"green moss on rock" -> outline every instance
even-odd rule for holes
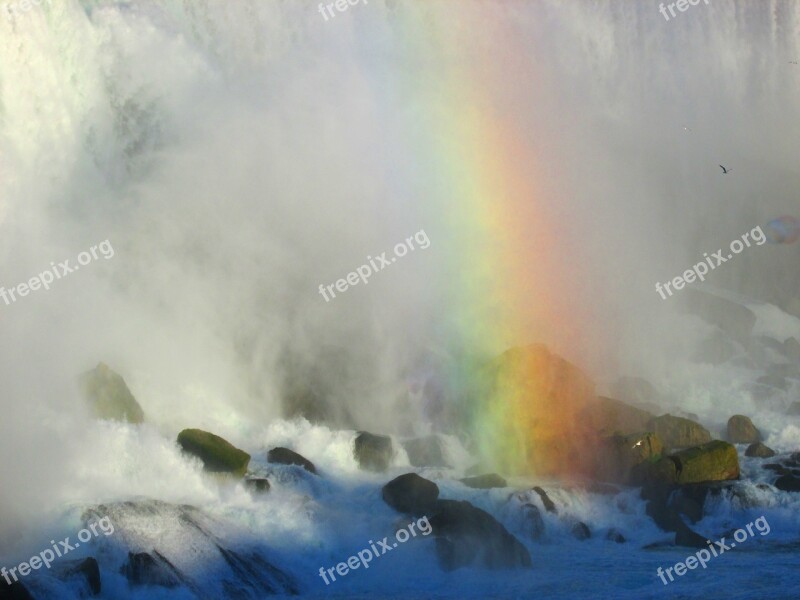
[[[79,382],[91,412],[96,418],[120,421],[137,424],[144,422],[144,412],[127,386],[123,378],[104,363],[99,363],[95,369],[81,375]]]
[[[677,483],[682,484],[729,480],[738,478],[740,473],[738,455],[735,447],[727,442],[716,440],[706,444],[684,450],[675,454],[671,457],[677,464]]]
[[[197,457],[202,461],[206,470],[210,472],[221,473],[230,473],[242,477],[246,472],[251,456],[247,453],[235,447],[219,436],[197,429],[185,429],[178,436],[177,442],[185,452]]]

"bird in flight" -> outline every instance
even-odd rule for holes
[[[732,169],[726,169],[726,167],[719,165],[722,170],[723,170],[723,174],[726,174],[732,171]]]

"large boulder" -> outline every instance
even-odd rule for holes
[[[439,488],[435,483],[421,477],[415,473],[409,473],[400,476],[387,483],[382,490],[383,500],[391,507],[399,512],[421,516],[429,513],[439,496]]]
[[[663,445],[657,434],[650,432],[627,435],[618,434],[606,439],[602,448],[598,455],[600,462],[596,473],[603,479],[627,484],[631,478],[632,470],[642,463],[649,462],[655,462],[661,458],[663,451]]]
[[[366,432],[359,432],[354,443],[354,455],[358,463],[360,468],[371,471],[382,472],[387,470],[393,458],[394,452],[391,438],[387,436],[377,435]]]
[[[177,441],[180,447],[186,452],[200,459],[203,463],[206,470],[210,472],[221,473],[228,473],[239,476],[244,476],[251,458],[249,454],[235,447],[222,438],[211,433],[196,429],[186,429],[179,434]]]
[[[438,500],[435,504],[430,522],[436,537],[436,547],[439,564],[444,570],[449,571],[463,567],[476,566],[492,569],[517,568],[526,568],[532,565],[530,554],[523,544],[505,529],[493,516],[465,501]]]
[[[745,443],[749,444],[761,441],[761,435],[759,431],[754,425],[749,417],[742,415],[734,415],[728,420],[727,427],[727,440],[732,443]]]
[[[442,438],[438,434],[425,437],[411,439],[403,442],[403,447],[408,455],[410,464],[417,467],[445,467],[449,466],[446,461],[444,451],[444,446]]]
[[[671,456],[667,459],[674,463],[676,467],[676,483],[685,484],[738,479],[740,471],[738,457],[735,446],[723,441],[716,440],[703,445],[686,449]]]
[[[127,386],[123,378],[104,363],[99,363],[96,368],[81,375],[79,381],[85,398],[93,415],[99,419],[114,420],[138,424],[144,422],[144,412]]]
[[[761,442],[757,442],[752,444],[747,448],[745,452],[745,456],[749,457],[766,458],[774,457],[776,453],[770,448]]]
[[[648,423],[647,431],[654,431],[667,449],[674,449],[691,447],[707,443],[712,440],[710,432],[701,425],[689,419],[666,414],[661,416],[652,418]]]
[[[509,349],[475,373],[471,394],[473,398],[470,422],[476,426],[472,432],[476,446],[486,453],[481,459],[493,469],[508,474],[536,474],[543,476],[591,474],[593,463],[590,449],[598,437],[582,416],[584,410],[595,400],[595,387],[593,381],[575,365],[552,353],[542,344]]]
[[[654,414],[642,409],[630,405],[622,401],[607,397],[599,396],[594,399],[585,410],[581,416],[592,430],[604,436],[619,434],[626,435],[648,430],[648,424],[655,416]]]
[[[299,454],[289,449],[281,447],[276,447],[268,452],[267,459],[269,463],[292,465],[297,465],[302,467],[313,474],[317,473],[316,469],[313,463]]]

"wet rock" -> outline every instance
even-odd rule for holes
[[[35,600],[34,596],[32,596],[22,582],[13,582],[9,585],[4,578],[0,578],[0,600]]]
[[[657,434],[650,432],[626,435],[616,435],[605,439],[597,455],[600,463],[595,471],[604,479],[621,483],[626,483],[630,482],[632,470],[643,462],[654,462],[661,458],[663,450],[663,445]]]
[[[503,488],[507,487],[507,483],[505,479],[494,473],[459,479],[463,484],[471,488],[482,489]]]
[[[780,475],[792,475],[792,470],[788,468],[783,465],[774,463],[767,464],[763,465],[762,464],[762,468],[773,471]]]
[[[289,449],[281,447],[277,447],[272,449],[268,452],[267,459],[269,463],[289,465],[297,465],[302,467],[313,474],[317,474],[316,468],[312,462],[299,454]]]
[[[571,528],[571,534],[577,539],[582,541],[591,538],[591,532],[589,528],[585,523],[578,521]]]
[[[120,571],[126,578],[131,586],[155,586],[169,588],[173,588],[182,584],[180,575],[172,564],[158,552],[151,554],[144,552],[135,553],[129,552],[127,560]]]
[[[90,557],[85,559],[69,560],[54,566],[54,574],[60,579],[64,581],[75,581],[82,588],[82,592],[81,596],[97,596],[101,594],[101,576],[98,562],[95,558]]]
[[[539,540],[544,536],[545,530],[545,524],[540,511],[535,505],[529,503],[522,506],[524,518],[524,529],[530,538],[535,540]]]
[[[712,438],[708,430],[698,423],[688,419],[667,414],[651,419],[645,430],[655,432],[667,450],[690,447],[710,442]]]
[[[245,487],[252,493],[257,494],[262,494],[267,493],[271,489],[271,485],[268,479],[265,478],[249,477],[244,480]]]
[[[366,432],[359,432],[355,440],[354,449],[354,455],[361,469],[378,472],[382,472],[388,469],[393,457],[394,452],[391,438],[387,436],[377,435]]]
[[[417,467],[449,467],[444,456],[444,446],[443,441],[439,435],[432,435],[426,437],[407,440],[403,442],[403,446],[409,458],[410,464]]]
[[[538,494],[547,512],[551,512],[557,515],[557,510],[555,505],[546,493],[541,487],[537,486],[531,489]]]
[[[622,544],[627,542],[625,538],[617,529],[612,528],[607,532],[606,537],[607,540]]]
[[[465,501],[438,500],[433,511],[433,516],[430,520],[436,539],[436,550],[440,566],[447,571],[469,566],[478,566],[491,569],[526,568],[531,566],[531,557],[526,548],[491,515]]]
[[[400,476],[387,483],[382,490],[382,498],[388,505],[399,512],[408,513],[418,516],[429,514],[438,498],[439,494],[439,488],[435,483],[421,477],[415,473],[409,473]]]
[[[783,491],[792,492],[800,492],[800,478],[792,475],[781,475],[776,481],[774,485],[778,489]]]
[[[211,433],[196,429],[186,429],[179,434],[177,441],[184,451],[200,459],[203,463],[206,471],[217,473],[227,473],[239,476],[244,476],[251,457],[245,452],[235,447],[222,438]]]
[[[740,471],[737,453],[735,447],[728,443],[718,440],[703,445],[687,449],[672,455],[670,459],[676,464],[677,472],[677,483],[684,484],[738,479]]]
[[[675,545],[678,546],[694,548],[706,548],[707,546],[705,537],[695,532],[687,526],[685,525],[677,530],[675,537]]]
[[[581,418],[585,419],[588,426],[602,436],[608,436],[616,434],[633,434],[648,430],[647,424],[654,418],[654,414],[616,399],[599,396],[584,410]]]
[[[761,435],[758,429],[755,427],[750,418],[743,415],[734,415],[728,420],[727,427],[727,440],[732,443],[753,443],[761,441]]]
[[[96,368],[80,376],[79,381],[85,398],[94,417],[100,419],[107,419],[138,424],[144,422],[144,412],[127,386],[123,378],[104,363],[99,363]]]
[[[765,458],[769,458],[775,456],[775,452],[767,446],[761,442],[757,442],[752,444],[747,448],[745,452],[745,456],[752,457]]]

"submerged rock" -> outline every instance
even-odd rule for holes
[[[589,528],[584,522],[578,521],[571,528],[571,532],[573,536],[577,539],[582,541],[591,538],[591,532]]]
[[[128,559],[121,569],[121,573],[125,576],[131,586],[155,586],[169,588],[177,587],[182,584],[180,575],[176,568],[157,551],[152,554],[146,552],[128,553]]]
[[[13,582],[9,585],[5,580],[6,579],[0,577],[0,600],[36,600],[21,582]]]
[[[689,419],[665,414],[651,419],[646,430],[655,432],[667,449],[685,448],[704,444],[712,440],[710,432],[701,425]]]
[[[505,479],[494,473],[481,475],[459,479],[459,481],[468,487],[479,489],[503,488],[507,487],[507,483]]]
[[[439,495],[439,488],[435,483],[421,477],[415,473],[409,473],[400,476],[387,483],[382,490],[383,500],[391,507],[399,512],[408,513],[418,516],[426,515],[433,507]]]
[[[123,378],[102,362],[96,368],[80,376],[79,381],[85,398],[93,415],[97,418],[127,422],[136,424],[144,422],[144,412],[127,386]]]
[[[417,467],[448,467],[444,453],[444,446],[442,438],[437,435],[432,435],[426,437],[407,440],[403,442],[403,447],[408,455],[410,464]]]
[[[318,474],[313,463],[301,455],[289,449],[281,447],[276,447],[268,452],[267,459],[269,463],[292,465],[298,465],[302,467],[313,474]]]
[[[235,447],[222,438],[211,433],[196,429],[185,429],[178,436],[177,442],[185,452],[197,457],[202,461],[206,470],[210,472],[221,473],[228,473],[244,477],[251,457],[249,454]]]
[[[531,489],[538,494],[547,512],[551,512],[557,515],[557,510],[555,505],[546,492],[541,487],[537,486]]]
[[[64,581],[77,581],[82,589],[83,593],[89,596],[97,596],[101,594],[101,578],[99,566],[97,560],[92,557],[83,559],[69,560],[53,566],[54,574],[60,579]]]
[[[249,477],[244,480],[245,487],[255,494],[262,494],[267,493],[271,489],[271,485],[268,479],[265,478]]]
[[[540,511],[539,508],[532,504],[529,503],[522,506],[524,521],[524,530],[531,539],[538,540],[544,536],[545,530],[545,524]]]
[[[783,491],[792,492],[800,492],[800,478],[793,475],[781,475],[776,481],[774,485],[778,489]]]
[[[754,425],[749,417],[742,415],[734,415],[728,420],[727,427],[727,440],[732,443],[753,443],[761,441],[761,435],[759,431]]]
[[[607,540],[622,544],[627,542],[625,538],[617,529],[612,528],[607,532],[606,537]]]
[[[354,447],[354,455],[360,467],[365,470],[380,472],[387,470],[392,460],[394,454],[392,442],[391,438],[387,436],[377,435],[366,432],[359,432],[355,440]]]
[[[449,571],[463,567],[478,566],[492,569],[515,568],[526,568],[532,566],[531,557],[525,546],[511,534],[493,516],[465,501],[439,500],[435,503],[430,521],[436,538],[436,547],[439,564],[444,570]]]
[[[761,442],[757,442],[752,444],[747,448],[745,452],[745,456],[751,457],[766,458],[774,457],[776,453],[770,448]]]

